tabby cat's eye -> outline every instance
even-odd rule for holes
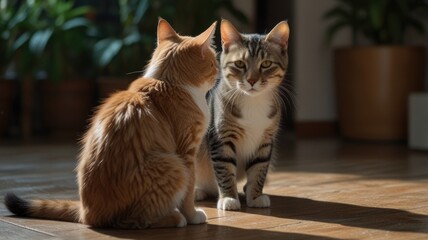
[[[239,68],[244,68],[245,67],[245,63],[243,62],[244,61],[238,60],[234,62],[235,66]]]
[[[267,60],[265,61],[264,61],[261,63],[261,67],[266,68],[270,67],[272,65],[272,61]]]

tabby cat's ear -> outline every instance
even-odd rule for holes
[[[283,49],[287,49],[288,45],[289,33],[290,32],[288,23],[286,22],[288,21],[283,21],[279,23],[269,32],[269,33],[266,38],[267,40],[280,45]]]
[[[202,49],[201,52],[203,58],[205,53],[210,48],[212,44],[217,22],[214,22],[209,28],[199,35],[194,38],[195,42],[200,46],[201,46]]]
[[[221,23],[221,38],[222,40],[223,50],[227,52],[231,44],[238,43],[238,44],[242,42],[242,40],[241,35],[233,25],[227,20],[225,20],[223,19]]]
[[[178,36],[174,29],[171,26],[165,19],[161,18],[159,18],[157,30],[157,41],[158,45],[163,41],[170,39],[177,38]]]

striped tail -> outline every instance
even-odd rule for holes
[[[66,221],[71,222],[80,222],[79,213],[80,203],[79,201],[59,200],[25,200],[17,196],[13,193],[7,193],[5,197],[5,204],[8,209],[17,216],[38,218],[54,220]]]

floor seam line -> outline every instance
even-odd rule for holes
[[[2,219],[0,219],[0,221],[1,221],[8,224],[19,227],[23,228],[27,230],[33,231],[38,233],[47,235],[52,237],[56,237],[56,235],[40,230],[37,230],[37,229],[25,226],[12,222]]]

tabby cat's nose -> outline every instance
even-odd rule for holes
[[[259,80],[256,78],[249,78],[251,79],[247,79],[247,81],[253,88],[254,84]]]

